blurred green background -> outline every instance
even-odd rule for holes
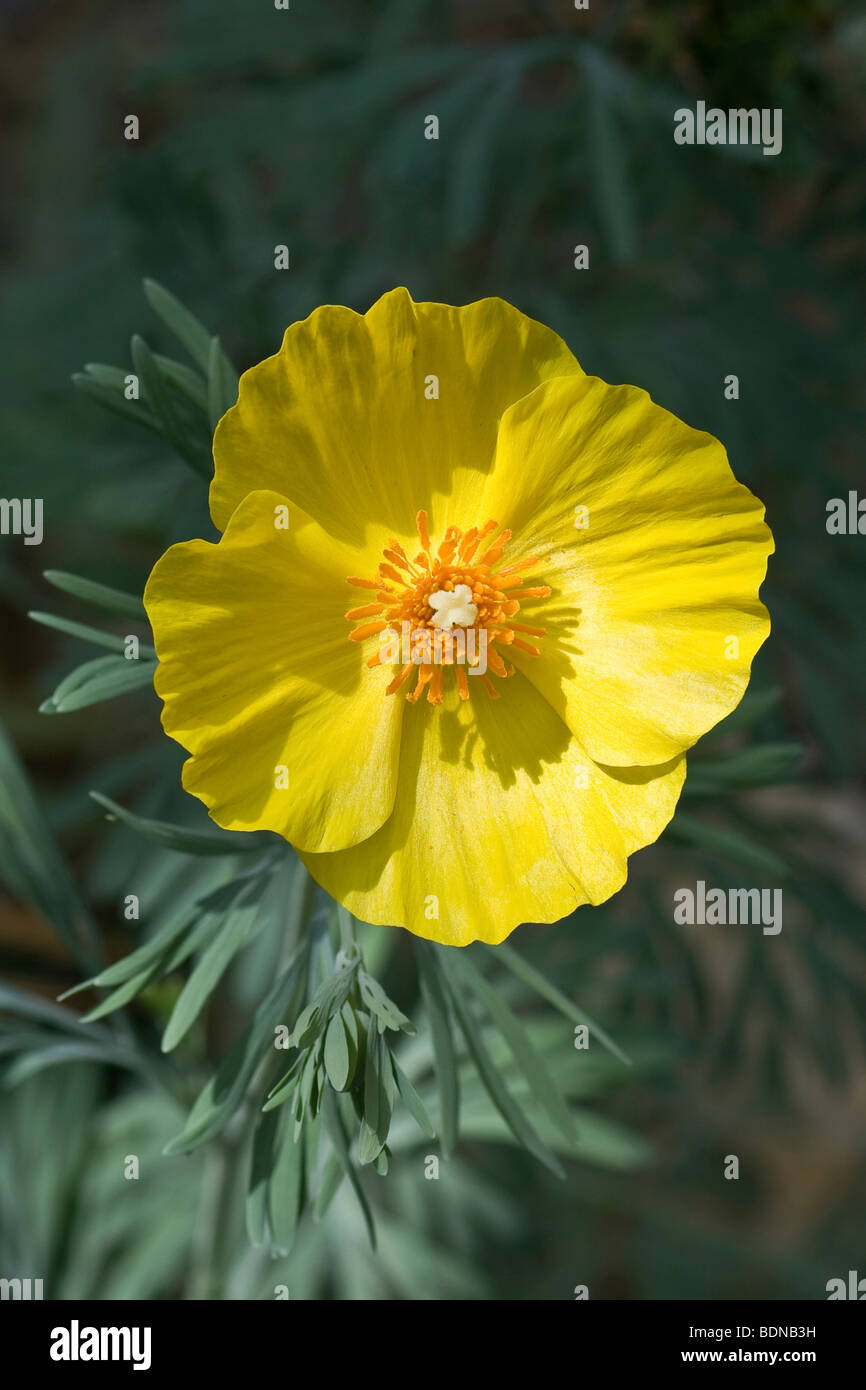
[[[341,1189],[327,1224],[306,1228],[286,1267],[294,1297],[570,1299],[575,1284],[608,1298],[824,1298],[825,1282],[866,1259],[866,1027],[864,762],[866,758],[863,537],[827,535],[826,501],[863,487],[866,23],[861,7],[822,0],[571,5],[570,0],[292,0],[291,10],[222,1],[2,5],[2,106],[0,494],[45,499],[45,544],[0,537],[0,648],[4,724],[112,959],[133,944],[116,906],[124,891],[176,892],[169,869],[100,817],[89,788],[162,815],[168,792],[177,818],[178,750],[158,735],[157,702],[145,693],[53,718],[37,711],[62,676],[92,652],[26,618],[28,608],[83,615],[42,580],[43,569],[64,569],[137,593],[167,543],[210,531],[203,485],[157,438],[101,411],[69,383],[87,361],[127,365],[133,331],[163,353],[172,343],[140,291],[147,275],[174,291],[220,339],[241,370],[277,349],[285,326],[327,301],[365,310],[385,289],[405,284],[415,298],[458,303],[498,294],[561,332],[589,373],[646,387],[655,400],[724,441],[735,472],[765,503],[778,548],[763,592],[775,628],[757,663],[749,702],[698,750],[682,811],[662,843],[632,860],[629,885],[609,904],[548,929],[521,928],[513,942],[626,1046],[633,1068],[572,1054],[587,1115],[587,1151],[561,1184],[524,1153],[474,1134],[439,1184],[423,1182],[422,1148],[380,1183],[384,1238],[372,1256],[350,1196]],[[232,1222],[212,1236],[230,1192],[204,1158],[158,1158],[182,1117],[153,1078],[171,982],[137,1000],[129,1026],[145,1065],[124,1070],[92,1058],[13,1075],[1,1093],[0,1271],[43,1276],[62,1297],[270,1297],[275,1275]],[[83,978],[43,900],[11,883],[0,904],[3,979],[45,1002]],[[785,886],[785,927],[778,938],[747,928],[675,927],[671,894],[699,878],[724,886]],[[784,152],[675,146],[672,112],[701,98],[709,105],[783,108]],[[253,987],[242,970],[231,977],[183,1060],[193,1074],[220,1058]],[[124,1152],[149,1155],[137,1205],[120,1201]],[[404,974],[401,938],[382,957],[398,985]],[[590,270],[574,270],[575,244],[590,246]],[[274,245],[289,246],[291,269],[274,270]],[[740,1156],[740,1181],[722,1178],[728,1154]],[[127,114],[140,117],[140,140],[122,138]],[[428,113],[439,116],[440,140],[423,139]],[[740,400],[723,398],[727,374],[739,376]]]

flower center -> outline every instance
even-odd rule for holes
[[[540,562],[531,556],[499,568],[511,532],[494,521],[463,531],[451,525],[434,554],[430,540],[425,510],[416,515],[421,549],[411,560],[399,541],[392,539],[384,550],[376,578],[348,577],[348,584],[376,591],[375,601],[350,610],[345,616],[350,621],[362,620],[349,636],[353,642],[378,637],[379,648],[367,661],[368,666],[400,664],[399,672],[384,691],[393,695],[418,668],[418,680],[405,698],[414,703],[426,688],[426,701],[437,706],[443,699],[443,666],[454,667],[459,695],[464,700],[470,696],[469,677],[476,676],[492,698],[500,696],[486,672],[503,679],[514,674],[514,667],[504,659],[501,648],[516,647],[535,657],[540,650],[523,639],[521,633],[543,638],[545,630],[512,621],[525,598],[546,598],[551,592],[547,585],[525,588],[519,575]]]
[[[434,611],[431,624],[436,628],[450,630],[456,624],[464,627],[474,625],[478,612],[478,605],[472,602],[473,592],[468,584],[461,583],[451,592],[445,588],[429,595],[429,605]]]

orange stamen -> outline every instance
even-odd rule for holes
[[[495,562],[500,556],[507,542],[511,538],[512,532],[506,528],[496,540],[481,557],[478,563],[481,565],[489,565]]]
[[[347,582],[355,586],[364,588],[377,589],[380,587],[380,580],[376,579],[371,579],[354,576],[347,577]]]
[[[414,690],[406,697],[408,701],[415,703],[418,699],[424,688],[430,680],[432,676],[432,667],[426,666],[422,666],[419,670],[419,676]]]
[[[435,705],[441,704],[443,695],[443,674],[441,666],[435,666],[432,670],[429,687],[427,694],[428,703]]]
[[[500,579],[518,572],[522,570],[533,566],[539,563],[538,557],[527,557],[499,571],[498,579]]]
[[[413,662],[408,662],[401,670],[397,677],[394,678],[386,688],[386,694],[394,694],[408,678],[413,668]]]
[[[396,550],[389,547],[382,551],[386,558],[393,562],[398,569],[407,571],[411,568],[407,557]]]
[[[464,535],[460,543],[458,550],[458,554],[461,559],[466,559],[476,546],[478,541],[478,529],[472,526]]]
[[[379,603],[372,603],[348,611],[345,615],[346,619],[352,621],[361,618],[382,613],[382,605]]]
[[[492,520],[465,530],[449,524],[434,554],[431,548],[427,512],[422,508],[415,517],[422,550],[410,560],[402,542],[392,536],[384,546],[376,578],[350,577],[349,584],[375,591],[375,601],[348,609],[347,620],[361,623],[348,636],[357,643],[387,631],[389,643],[396,639],[402,646],[400,671],[383,686],[383,693],[394,694],[406,685],[420,654],[426,659],[419,665],[417,681],[404,698],[415,704],[426,691],[427,702],[435,707],[443,702],[446,670],[451,667],[461,702],[473,694],[467,665],[480,676],[484,663],[499,680],[514,676],[515,669],[498,649],[513,646],[535,657],[541,652],[516,634],[544,638],[546,629],[511,620],[520,612],[522,598],[546,598],[552,591],[545,584],[523,589],[516,574],[540,563],[536,557],[526,557],[499,570],[497,566],[512,532]],[[365,659],[369,670],[391,664],[394,657],[382,645]],[[500,699],[500,692],[484,674],[480,681],[490,698]],[[486,538],[493,538],[479,559],[475,558]],[[443,615],[451,614],[449,627]]]
[[[379,621],[365,624],[358,628],[349,635],[349,639],[353,641],[360,641],[369,636],[377,634],[385,629],[389,625],[383,621]]]

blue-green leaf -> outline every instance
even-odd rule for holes
[[[35,622],[119,653],[124,654],[126,647],[126,638],[105,632],[80,623],[51,614],[38,611],[29,611],[28,616]],[[156,659],[155,649],[148,644],[139,643],[139,654],[147,658]]]
[[[595,1037],[615,1056],[626,1065],[631,1065],[629,1058],[607,1033],[583,1010],[571,1001],[539,971],[525,960],[514,948],[502,943],[495,948],[496,959],[509,968],[520,978],[574,1022],[586,1026],[590,1034]]]
[[[154,660],[129,660],[124,657],[112,655],[84,663],[62,680],[51,696],[40,705],[40,712],[52,714],[68,713],[105,701],[113,699],[137,689],[152,687],[157,664]]]
[[[141,597],[63,571],[49,570],[42,576],[53,586],[82,600],[108,611],[120,614],[142,622],[148,621]]]
[[[430,957],[433,948],[426,943],[416,941],[416,957],[422,996],[430,1023],[441,1109],[441,1144],[444,1155],[448,1157],[453,1153],[457,1143],[460,1111],[459,1077],[447,1000]]]
[[[193,1106],[183,1130],[164,1149],[165,1154],[185,1153],[195,1149],[221,1130],[241,1103],[252,1076],[268,1048],[273,1046],[274,1030],[291,1005],[293,992],[302,976],[305,954],[299,953],[255,1013],[253,1019],[204,1088]]]
[[[169,291],[153,279],[145,279],[143,283],[144,292],[150,305],[188,351],[202,371],[206,374],[209,366],[211,346],[211,336],[195,316]]]
[[[565,1178],[565,1172],[555,1154],[541,1141],[532,1125],[503,1082],[486,1048],[481,1031],[461,993],[456,972],[452,975],[453,963],[445,954],[450,948],[445,948],[435,957],[437,965],[449,983],[452,1004],[478,1072],[491,1099],[520,1143],[558,1177]]]
[[[118,820],[153,843],[180,853],[199,855],[230,855],[260,851],[267,846],[269,836],[258,833],[196,831],[169,823],[145,818],[128,811],[101,793],[91,791],[90,796],[108,812],[109,818]]]
[[[536,1097],[569,1143],[574,1141],[574,1122],[571,1112],[550,1076],[545,1061],[534,1046],[526,1030],[497,992],[489,983],[464,952],[450,962],[480,1000],[506,1040],[516,1063],[528,1081]]]

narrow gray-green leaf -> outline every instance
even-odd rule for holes
[[[104,387],[117,392],[124,393],[129,373],[125,369],[102,363],[92,362],[85,364],[84,371],[91,380]]]
[[[198,408],[206,413],[208,408],[207,384],[197,372],[181,363],[157,353],[153,353],[154,360],[161,374],[176,387]]]
[[[147,400],[163,430],[166,437],[178,453],[191,468],[202,476],[210,477],[212,470],[211,460],[196,448],[177,413],[165,380],[161,374],[152,352],[145,340],[137,334],[131,339],[131,354],[134,367],[139,377]]]
[[[340,1161],[357,1197],[367,1229],[371,1245],[375,1251],[376,1245],[376,1234],[372,1213],[357,1172],[351,1160],[349,1149],[335,1093],[327,1087],[324,1092],[322,1111],[323,1120],[336,1155]]]
[[[138,948],[110,966],[93,978],[69,989],[58,998],[64,999],[90,987],[112,987],[123,983],[134,975],[149,967],[165,954],[179,936],[190,926],[191,918],[188,912],[169,922]]]
[[[300,1214],[304,1174],[304,1140],[295,1141],[291,1116],[286,1113],[283,1117],[282,1133],[268,1187],[268,1211],[272,1242],[272,1253],[287,1254],[292,1245]]]
[[[79,1036],[83,1033],[81,1017],[72,1011],[0,981],[0,1011],[7,1012],[15,1016],[30,1019],[56,1027],[61,1027]],[[112,1035],[106,1030],[91,1030],[109,1040]]]
[[[85,972],[92,973],[102,964],[96,928],[50,832],[13,748],[0,726],[0,880],[9,892],[38,911],[50,922]]]
[[[407,1108],[421,1129],[432,1138],[436,1138],[435,1129],[425,1107],[417,1091],[392,1054],[391,1060],[398,1089],[401,1096]]]
[[[237,398],[237,381],[236,377],[232,386],[232,369],[224,354],[218,337],[212,337],[210,347],[208,369],[208,410],[211,427],[214,431],[220,419],[235,402]]]
[[[123,654],[126,648],[126,641],[125,637],[104,632],[86,625],[51,614],[38,611],[30,611],[28,615],[35,622],[119,653]],[[156,659],[156,653],[153,647],[144,643],[139,643],[139,652],[142,657]]]
[[[44,572],[44,578],[55,587],[104,610],[124,615],[142,622],[148,621],[141,598],[133,594],[62,571],[49,570]]]
[[[387,1127],[383,1136],[381,1132],[385,1101],[379,1070],[378,1028],[375,1015],[371,1014],[369,1018],[366,1043],[364,1090],[364,1121],[367,1133],[363,1134],[362,1162],[371,1162],[387,1138]],[[372,1136],[376,1136],[377,1144],[375,1148],[372,1143]]]
[[[203,1089],[193,1106],[182,1131],[163,1150],[167,1155],[188,1152],[199,1146],[221,1130],[241,1103],[252,1076],[268,1048],[273,1046],[274,1030],[293,1003],[293,995],[302,978],[306,962],[304,953],[300,952],[259,1007],[252,1020]]]
[[[151,688],[157,666],[154,660],[131,660],[118,656],[99,658],[78,668],[66,678],[40,707],[40,712],[61,714],[68,713],[122,696],[138,689]]]
[[[72,377],[73,383],[77,389],[108,410],[118,415],[128,423],[135,423],[158,435],[162,435],[160,424],[153,414],[138,401],[126,400],[120,392],[97,381],[85,373],[75,373]]]
[[[513,948],[504,943],[492,948],[497,959],[565,1015],[577,1023],[587,1027],[591,1035],[596,1037],[603,1046],[626,1065],[631,1065],[630,1059],[605,1031],[584,1011],[570,1000],[539,971],[532,966]]]
[[[448,1005],[438,976],[430,958],[433,947],[424,942],[415,940],[416,958],[422,995],[430,1023],[441,1109],[441,1143],[443,1154],[449,1158],[456,1147],[458,1137],[460,1104],[458,1071]]]
[[[246,887],[237,897],[231,908],[224,914],[221,927],[201,955],[183,987],[168,1021],[161,1043],[162,1052],[168,1052],[174,1049],[186,1034],[206,1004],[235,955],[251,941],[263,924],[259,901],[246,901],[255,890],[255,884]]]
[[[110,817],[119,821],[152,842],[180,853],[199,855],[230,855],[260,851],[266,847],[266,840],[257,833],[195,831],[169,823],[144,818],[126,810],[103,794],[92,791],[89,796],[107,811]]]
[[[3,1073],[3,1086],[10,1088],[51,1067],[82,1061],[115,1066],[134,1071],[146,1071],[145,1061],[122,1047],[83,1040],[79,1042],[65,1041],[24,1054],[16,1059]]]
[[[342,1161],[331,1151],[326,1161],[320,1179],[313,1206],[313,1219],[318,1222],[324,1216],[346,1176]]]
[[[477,996],[503,1035],[517,1064],[529,1083],[536,1097],[569,1143],[574,1141],[574,1121],[567,1105],[551,1078],[545,1062],[534,1046],[525,1029],[499,995],[463,951],[459,956],[451,959],[450,964]]]
[[[275,1113],[260,1115],[253,1138],[248,1189],[245,1204],[246,1229],[251,1243],[256,1246],[263,1245],[267,1233],[268,1189],[275,1163],[280,1116]]]
[[[146,297],[151,306],[170,330],[186,348],[203,372],[207,373],[209,364],[211,336],[195,316],[169,291],[153,279],[144,279],[143,286]]]
[[[123,1007],[161,976],[160,963],[156,962],[136,972],[92,1009],[82,1016],[82,1022],[94,1022]]]
[[[460,991],[460,984],[451,962],[443,953],[450,948],[444,948],[436,957],[437,966],[448,981],[451,1000],[469,1050],[485,1088],[515,1136],[526,1148],[558,1177],[565,1178],[565,1172],[555,1154],[541,1141],[534,1128],[503,1082],[487,1050],[479,1027]]]

